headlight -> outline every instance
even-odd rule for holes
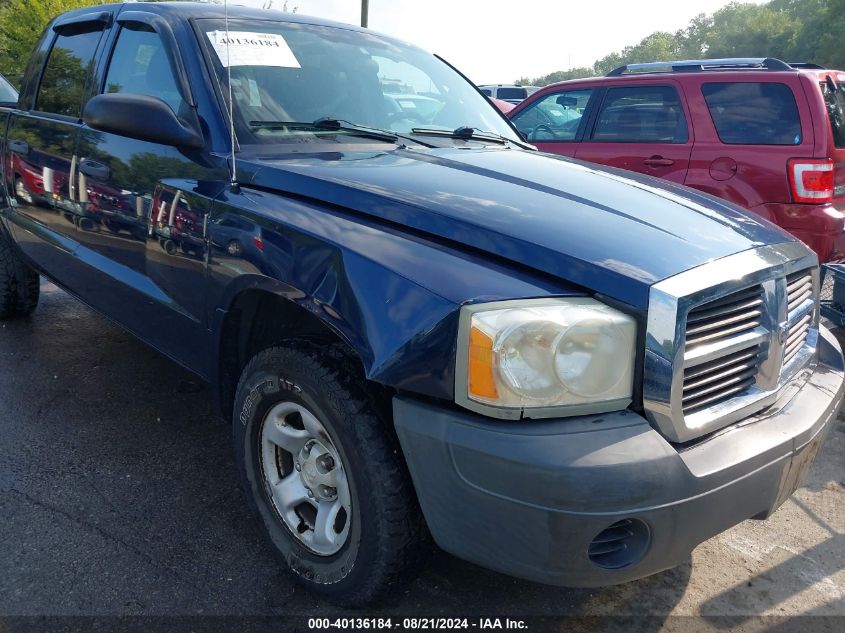
[[[623,409],[631,402],[637,326],[633,318],[591,298],[563,298],[513,301],[465,306],[461,312],[456,381],[456,402],[471,409],[502,418],[567,416]]]

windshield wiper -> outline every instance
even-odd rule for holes
[[[262,128],[267,129],[290,128],[294,129],[341,132],[403,145],[402,140],[431,147],[432,146],[407,136],[390,131],[357,124],[341,119],[330,117],[322,117],[312,122],[276,121],[267,121],[257,120],[248,122],[251,128]]]
[[[412,134],[440,136],[465,140],[478,140],[489,141],[505,145],[511,143],[526,149],[535,149],[534,147],[526,143],[500,135],[496,133],[482,130],[471,126],[461,126],[453,130],[438,128],[412,128]]]

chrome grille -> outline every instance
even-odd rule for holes
[[[704,304],[693,309],[688,315],[685,340],[687,350],[704,343],[711,343],[740,335],[745,332],[752,331],[761,324],[763,301],[763,288],[758,285],[731,294],[727,296]]]
[[[784,355],[783,364],[785,368],[796,356],[806,341],[813,322],[813,311],[815,307],[815,301],[812,275],[810,271],[803,271],[787,276],[786,280],[787,288],[787,304],[788,324],[787,335],[784,347]]]
[[[650,289],[643,390],[643,401],[647,417],[672,441],[685,443],[747,417],[776,402],[781,389],[813,358],[818,337],[818,269],[816,256],[799,242],[759,247],[713,261],[654,284]]]
[[[751,334],[761,326],[764,307],[764,289],[758,284],[702,304],[690,310],[686,321],[682,410],[685,415],[716,405],[745,391],[754,384],[760,363],[760,346],[752,340],[738,349],[731,343],[743,340],[743,335]],[[693,353],[707,345],[711,351],[704,356]]]
[[[687,415],[716,404],[732,397],[746,390],[754,383],[759,367],[760,359],[760,346],[755,346],[684,370],[684,381],[682,401],[684,414]]]

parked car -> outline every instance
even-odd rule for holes
[[[476,88],[434,55],[382,35],[288,13],[229,7],[210,3],[101,4],[63,14],[48,25],[27,68],[19,108],[1,112],[3,165],[24,136],[33,156],[62,152],[69,184],[58,196],[69,209],[82,204],[79,176],[151,202],[128,207],[150,215],[146,242],[54,221],[53,211],[12,200],[13,174],[3,173],[0,214],[0,317],[30,315],[36,308],[41,273],[210,383],[223,416],[231,423],[238,470],[259,524],[286,568],[305,586],[350,606],[368,603],[408,580],[429,533],[448,552],[507,574],[558,585],[593,586],[629,581],[677,565],[701,542],[745,519],[767,517],[796,490],[835,420],[845,391],[842,351],[818,319],[819,272],[816,255],[793,236],[737,207],[657,179],[564,161],[534,151]],[[382,78],[440,96],[445,106],[423,124],[393,116],[382,88]]]
[[[681,183],[738,204],[791,232],[815,250],[822,262],[841,261],[845,258],[845,72],[825,69],[809,64],[797,64],[798,69],[776,59],[726,59],[634,64],[615,69],[605,77],[562,82],[537,91],[508,114],[522,135],[543,151],[635,171]]]
[[[179,250],[184,254],[202,255],[207,242],[203,234],[201,215],[191,208],[189,199],[180,192],[165,188],[161,188],[152,200],[152,210],[150,219],[149,232],[150,236],[157,239],[162,250],[171,255],[176,255]]]
[[[228,256],[260,261],[262,252],[265,248],[261,227],[239,214],[228,213],[217,217],[209,224],[208,239],[209,246],[224,251]]]
[[[494,85],[482,85],[478,87],[481,92],[487,96],[515,104],[519,103],[530,95],[539,90],[539,87],[533,86],[525,86],[502,84]]]
[[[13,183],[14,196],[28,204],[37,203],[46,206],[50,206],[52,202],[52,192],[54,188],[59,191],[67,184],[62,179],[63,169],[54,170],[49,158],[45,156],[44,164],[35,165],[28,161],[29,153],[29,145],[24,140],[20,140],[12,146],[8,169]],[[6,78],[0,75],[0,108],[16,108],[19,95],[17,91]]]
[[[512,110],[515,106],[514,104],[498,99],[492,97],[488,97],[491,102],[504,114],[506,114]]]
[[[37,156],[31,156],[29,143],[18,139],[14,146],[10,146],[9,167],[9,173],[13,183],[13,189],[16,199],[25,204],[38,204],[45,207],[52,207],[54,202],[54,194],[57,196],[67,189],[68,181],[69,164],[65,164],[63,160],[44,152]]]

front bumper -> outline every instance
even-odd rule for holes
[[[502,422],[401,397],[394,398],[394,421],[425,518],[437,544],[454,555],[498,571],[539,582],[567,586],[601,586],[632,580],[681,564],[698,544],[746,519],[768,517],[800,484],[843,401],[843,354],[829,330],[820,329],[818,365],[798,372],[772,407],[684,448],[672,445],[643,418],[630,411],[557,420]],[[609,546],[618,548],[612,556],[603,555]]]

